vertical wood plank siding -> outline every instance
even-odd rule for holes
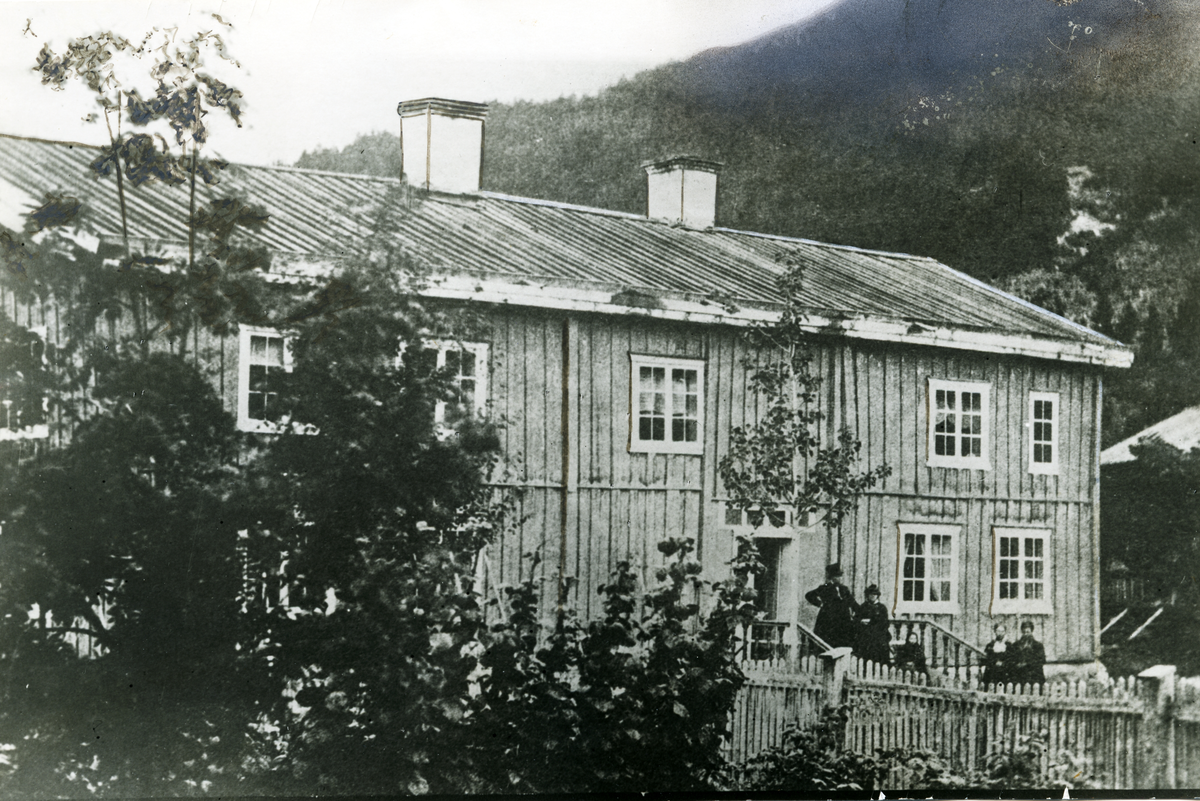
[[[666,536],[695,536],[707,578],[722,578],[734,544],[723,524],[721,503],[727,498],[717,473],[717,461],[728,450],[729,430],[754,421],[761,400],[748,395],[744,345],[737,329],[627,317],[543,312],[506,308],[493,315],[493,409],[506,418],[505,447],[518,466],[526,518],[512,539],[492,548],[499,581],[512,582],[528,575],[521,556],[540,547],[547,595],[554,593],[559,531],[566,530],[566,562],[574,606],[585,616],[599,613],[597,591],[620,560],[630,559],[648,582],[661,559],[654,545]],[[1095,658],[1097,544],[1093,539],[1098,368],[1012,357],[830,338],[822,342],[815,364],[826,380],[820,395],[829,419],[826,433],[845,423],[863,443],[863,468],[890,464],[894,473],[864,497],[845,527],[840,555],[835,541],[826,543],[825,552],[801,554],[806,561],[840,560],[857,598],[868,583],[879,583],[886,602],[893,597],[898,557],[897,522],[947,523],[962,526],[957,581],[961,614],[929,617],[972,643],[986,643],[993,623],[1002,618],[1015,631],[1017,617],[991,618],[993,525],[1042,526],[1050,529],[1052,615],[1031,617],[1052,661],[1089,661]],[[704,455],[629,453],[631,352],[705,359]],[[938,468],[926,466],[927,384],[929,377],[990,383],[990,471]],[[1059,392],[1060,475],[1034,475],[1029,472],[1029,392]],[[561,449],[562,353],[572,359],[565,421],[573,443]],[[568,484],[563,484],[561,453],[569,453]]]
[[[597,590],[620,560],[629,559],[649,582],[661,558],[654,545],[667,536],[694,536],[708,579],[723,578],[734,544],[721,519],[725,493],[716,470],[733,428],[755,420],[762,400],[747,393],[746,348],[737,329],[648,318],[491,307],[491,410],[504,424],[502,437],[509,473],[504,481],[520,490],[515,530],[489,548],[485,573],[489,584],[517,582],[530,577],[533,552],[542,559],[533,578],[542,579],[547,614],[556,603],[559,564],[565,565],[572,602],[584,617],[599,613]],[[1050,528],[1052,615],[1031,617],[1052,661],[1086,661],[1096,658],[1098,545],[1093,530],[1098,499],[1097,448],[1101,370],[1085,365],[828,337],[821,342],[816,363],[825,379],[822,395],[830,435],[836,425],[846,424],[863,443],[863,468],[889,464],[894,473],[863,498],[845,526],[840,554],[834,540],[799,556],[810,564],[840,559],[857,598],[869,583],[879,583],[886,601],[892,597],[897,576],[897,522],[951,523],[962,526],[957,581],[961,614],[931,618],[972,643],[986,642],[991,628],[992,525],[1036,525]],[[629,453],[631,353],[687,357],[705,360],[704,455]],[[926,465],[927,383],[929,377],[989,382],[992,470],[935,469]],[[1029,474],[1029,392],[1059,392],[1060,475]],[[198,329],[189,351],[216,384],[227,410],[236,415],[238,342]],[[49,344],[60,344],[70,336],[53,306],[21,301],[0,287],[0,309],[22,325],[46,328]],[[53,438],[70,435],[52,424]]]
[[[54,303],[20,298],[8,287],[0,285],[0,311],[16,323],[29,329],[44,329],[47,348],[61,347],[70,340],[91,337],[114,339],[132,334],[134,329],[130,321],[123,319],[112,322],[103,317],[96,321],[94,331],[69,331],[68,312]],[[204,327],[197,327],[188,338],[186,355],[212,382],[227,411],[236,416],[236,397],[238,340],[236,336],[221,336]],[[0,446],[18,447],[26,457],[31,450],[44,444],[54,447],[63,446],[72,433],[65,418],[52,408],[49,420],[49,438],[45,440],[19,440],[3,442]],[[150,352],[174,352],[165,335],[151,339]]]

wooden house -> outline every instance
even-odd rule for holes
[[[597,586],[627,557],[644,568],[658,562],[655,543],[668,535],[694,537],[708,577],[723,577],[739,530],[758,537],[768,574],[760,579],[761,605],[783,635],[816,615],[801,596],[822,581],[825,564],[839,561],[856,596],[875,582],[896,616],[930,622],[970,644],[986,642],[996,620],[1032,619],[1052,662],[1092,662],[1098,653],[1098,498],[1101,391],[1104,369],[1131,364],[1125,346],[927,258],[727,229],[716,225],[718,164],[688,156],[647,164],[647,215],[635,215],[481,191],[485,105],[428,99],[399,104],[410,205],[396,236],[435,270],[427,295],[483,310],[491,328],[477,343],[443,343],[441,359],[458,365],[480,408],[505,419],[503,437],[524,521],[512,537],[490,545],[482,562],[487,582],[515,582],[530,571],[529,551],[540,550],[547,591],[575,583],[570,602],[586,616],[597,613]],[[802,263],[807,322],[818,336],[823,408],[831,431],[845,424],[863,444],[863,468],[889,464],[893,474],[865,494],[837,538],[815,520],[752,528],[730,508],[717,469],[731,429],[754,419],[757,399],[747,392],[745,329],[779,314],[780,254]],[[325,270],[346,238],[361,236],[370,222],[364,209],[403,181],[287,168],[232,165],[221,185],[266,206],[272,219],[258,240],[273,250],[279,275]],[[94,151],[77,144],[0,137],[0,222],[11,227],[50,190],[79,196],[105,242],[119,233],[115,185],[85,176]],[[285,344],[278,333],[246,327],[235,337],[198,335],[191,352],[211,366],[228,408],[246,430],[269,430],[268,414],[249,377],[287,368]],[[131,204],[130,235],[141,243],[185,243],[185,191],[148,185]],[[64,337],[52,308],[19,303],[10,295],[0,297],[5,314],[54,341]]]

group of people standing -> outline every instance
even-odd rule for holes
[[[891,634],[887,609],[880,601],[880,590],[874,583],[866,589],[864,603],[856,602],[851,591],[842,583],[843,574],[840,565],[836,563],[827,567],[825,583],[805,594],[806,601],[820,608],[813,632],[832,648],[851,647],[856,656],[883,664],[891,664],[890,646]]]
[[[855,601],[853,594],[842,582],[843,573],[839,563],[826,567],[825,583],[805,594],[807,602],[820,608],[813,632],[832,648],[850,647],[858,658],[892,666],[891,643],[892,636],[887,608],[881,603],[879,586],[872,584],[865,591],[865,599],[861,604]],[[983,684],[1033,684],[1044,683],[1045,650],[1043,644],[1033,638],[1034,624],[1028,620],[1021,623],[1021,638],[1012,643],[1007,642],[1005,625],[999,622],[994,628],[995,638],[984,648]],[[911,627],[905,643],[896,648],[895,667],[909,671],[926,673],[926,662],[919,634]]]
[[[994,628],[994,639],[984,647],[984,666],[982,681],[984,685],[1029,684],[1041,684],[1045,682],[1044,667],[1046,660],[1044,645],[1033,637],[1034,623],[1025,620],[1020,627],[1021,637],[1014,642],[1006,641],[1007,631],[1003,623],[996,624]]]

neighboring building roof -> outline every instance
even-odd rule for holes
[[[813,329],[835,327],[848,336],[1120,366],[1131,364],[1133,354],[1121,344],[929,259],[721,228],[693,229],[629,214],[484,192],[464,195],[413,192],[396,236],[446,279],[435,283],[429,294],[506,303],[738,324],[773,318],[781,304],[774,282],[784,269],[776,259],[786,253],[805,267],[801,302],[809,308]],[[273,250],[280,272],[307,272],[331,262],[370,230],[372,209],[403,184],[393,179],[279,167],[230,165],[215,188],[197,187],[198,197],[235,194],[266,207],[272,221],[256,239]],[[115,180],[93,178],[89,166],[100,150],[92,146],[0,135],[0,224],[20,227],[20,214],[40,205],[46,191],[80,197],[92,226],[109,237],[119,236],[120,221]],[[138,241],[186,242],[187,190],[156,184],[128,191],[129,234]]]
[[[1200,406],[1194,406],[1163,420],[1104,450],[1101,454],[1101,465],[1114,464],[1132,461],[1136,458],[1130,451],[1130,447],[1143,441],[1159,441],[1170,445],[1186,453],[1200,446]]]

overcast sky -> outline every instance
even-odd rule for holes
[[[135,41],[153,28],[179,26],[181,34],[210,29],[222,31],[241,67],[221,74],[246,94],[245,128],[215,131],[211,149],[230,159],[253,163],[291,163],[307,148],[347,145],[357,133],[398,129],[397,101],[434,96],[476,101],[548,100],[562,96],[590,94],[642,69],[686,57],[710,47],[738,44],[813,14],[837,0],[424,0],[244,0],[202,3],[172,1],[0,2],[0,133],[98,143],[106,137],[102,124],[84,124],[81,119],[96,108],[83,86],[56,93],[41,84],[31,66],[44,43],[60,51],[70,37],[111,30]]]

